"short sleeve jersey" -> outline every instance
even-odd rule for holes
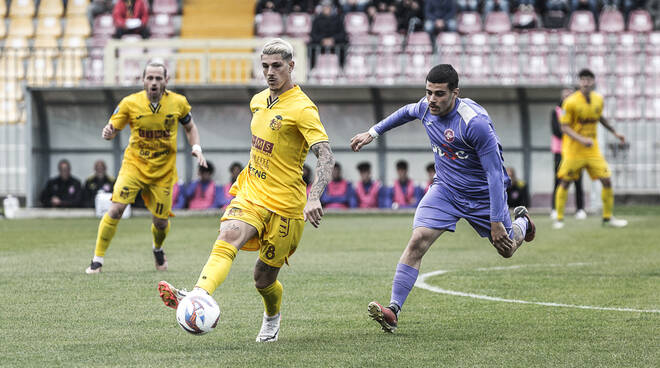
[[[121,130],[128,124],[131,130],[129,143],[124,153],[122,168],[128,173],[136,176],[142,181],[148,184],[157,184],[170,187],[177,179],[176,166],[177,138],[178,123],[187,124],[191,121],[190,111],[191,107],[184,96],[170,91],[165,91],[159,103],[154,106],[149,100],[145,91],[141,91],[130,95],[122,99],[109,121],[115,128]]]
[[[250,158],[248,165],[240,174],[230,191],[232,195],[240,196],[284,217],[302,219],[304,207],[306,203],[306,186],[302,178],[302,167],[311,146],[319,142],[328,141],[328,137],[320,120],[317,107],[297,85],[293,87],[273,100],[271,100],[269,88],[257,94],[251,99],[250,108],[252,113],[251,128],[252,136]]]
[[[562,139],[562,155],[567,158],[581,158],[601,155],[598,145],[597,138],[597,128],[600,121],[603,108],[603,97],[594,91],[590,92],[589,101],[584,96],[581,91],[576,91],[564,100],[562,107],[564,113],[561,119],[561,124],[566,124],[577,133],[585,137],[593,139],[594,143],[591,147],[586,147],[576,140],[565,134]]]

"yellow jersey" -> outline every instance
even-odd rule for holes
[[[302,167],[311,146],[319,142],[328,141],[328,137],[320,120],[317,107],[297,85],[273,100],[270,97],[270,92],[268,88],[252,97],[250,108],[253,114],[251,125],[252,140],[249,164],[242,171],[230,190],[230,194],[244,198],[284,217],[298,219],[303,219],[303,210],[306,203],[306,186],[302,178]]]
[[[565,134],[563,135],[562,144],[562,156],[568,158],[580,158],[597,156],[601,156],[597,139],[597,128],[600,121],[603,108],[603,96],[593,91],[589,94],[589,102],[584,96],[581,91],[576,91],[565,99],[562,105],[564,113],[561,119],[561,124],[566,124],[576,132],[582,136],[587,137],[592,139],[594,144],[590,147],[586,147],[576,140]]]
[[[185,97],[179,94],[166,90],[157,105],[153,105],[149,100],[145,90],[125,97],[119,104],[109,121],[115,129],[121,130],[129,123],[131,130],[129,143],[124,153],[122,168],[135,175],[144,183],[171,186],[177,179],[176,167],[177,135],[178,123],[187,124],[191,121],[190,111],[191,107]]]

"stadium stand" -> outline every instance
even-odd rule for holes
[[[35,8],[33,0],[15,0],[11,2],[9,14],[10,18],[21,17],[33,17],[35,14]]]
[[[39,5],[38,12],[38,17],[54,17],[58,18],[61,17],[64,11],[63,2],[60,0],[41,0]]]

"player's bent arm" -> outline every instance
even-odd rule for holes
[[[603,126],[619,139],[620,139],[622,143],[625,143],[625,136],[624,136],[616,131],[612,125],[610,124],[608,119],[607,119],[603,116],[601,116],[600,121]]]
[[[329,142],[325,141],[314,144],[310,149],[314,153],[317,158],[316,175],[308,196],[308,201],[319,200],[327,185],[330,180],[335,161]]]
[[[114,128],[114,126],[110,122],[105,125],[102,131],[102,138],[107,140],[111,140],[114,139],[119,132],[119,130]]]
[[[417,117],[415,113],[419,108],[419,103],[405,105],[372,127],[366,132],[359,133],[351,139],[350,145],[353,151],[357,152],[364,146],[370,143],[379,136],[389,130],[404,124],[413,120]]]
[[[567,124],[561,124],[562,132],[570,137],[584,145],[587,145],[587,138],[581,135],[576,132]],[[588,142],[591,143],[593,142]]]
[[[199,133],[194,121],[189,114],[189,120],[183,125],[187,140],[192,147],[192,155],[196,157],[200,166],[207,167],[206,161],[202,153],[202,149],[201,149]]]

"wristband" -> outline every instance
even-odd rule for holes
[[[373,139],[378,138],[379,134],[378,133],[374,128],[375,127],[371,127],[368,132],[372,137]]]
[[[198,144],[194,144],[192,147],[192,152],[197,152],[202,153],[202,149],[200,145]]]

